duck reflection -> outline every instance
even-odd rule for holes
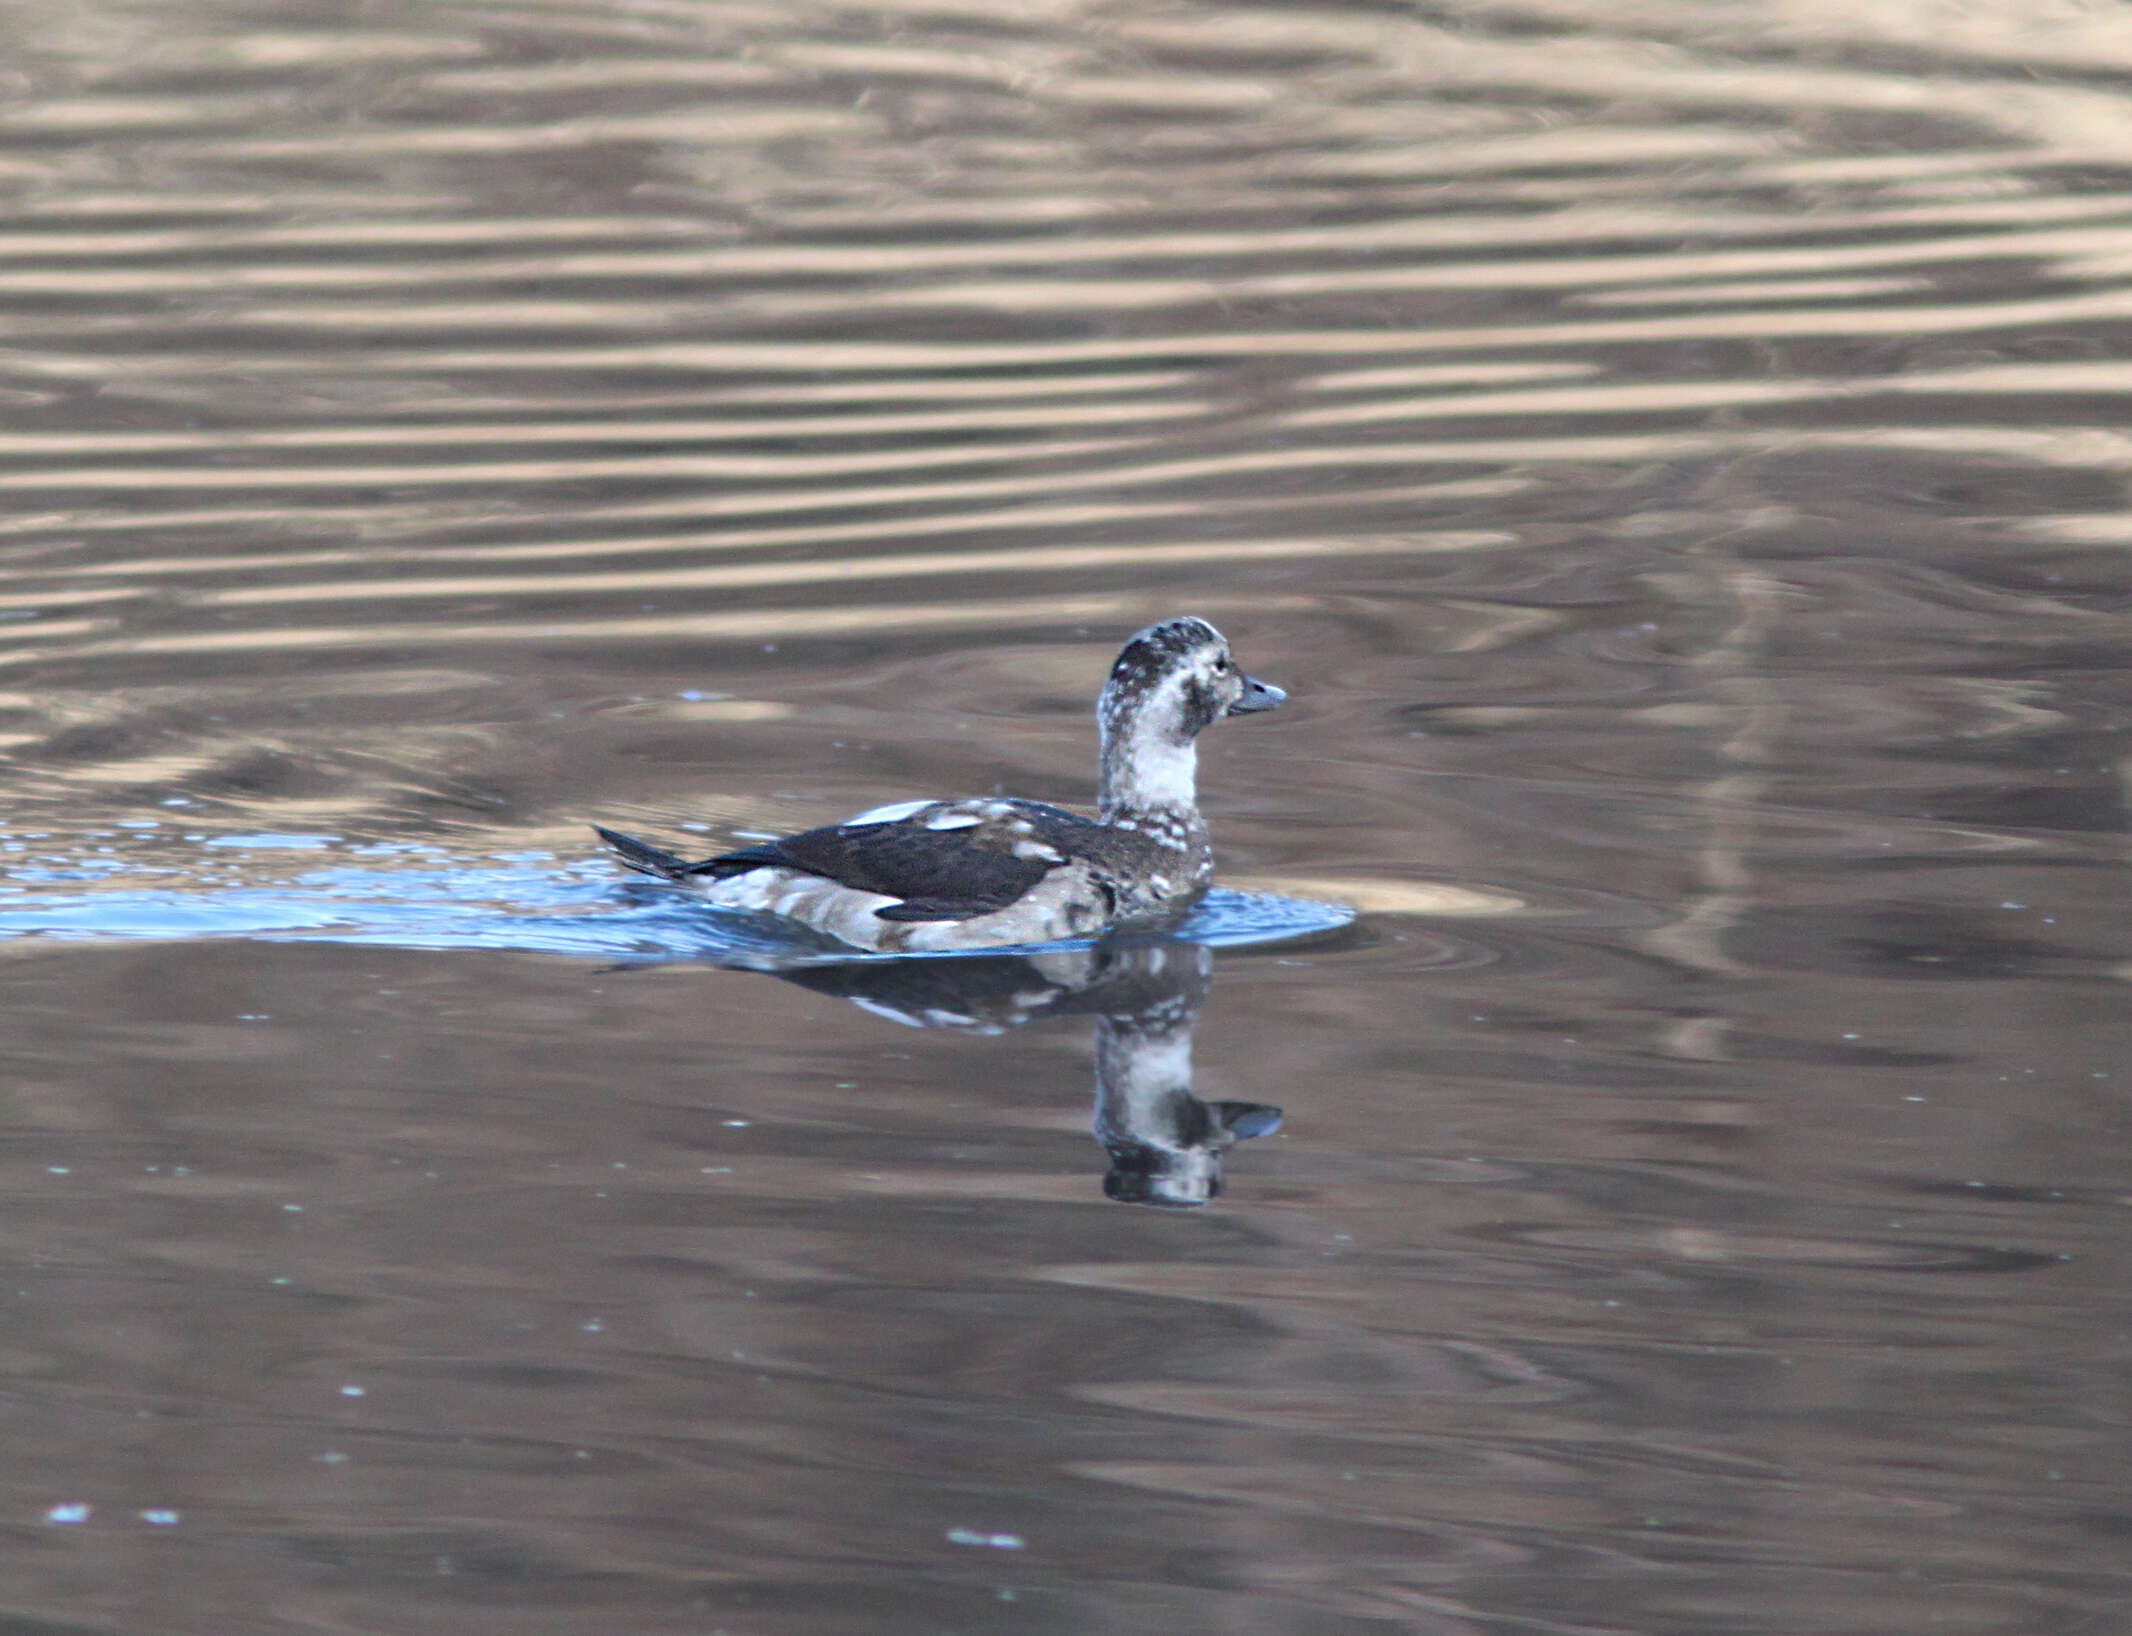
[[[1174,1208],[1202,1206],[1222,1192],[1224,1156],[1235,1144],[1279,1129],[1282,1110],[1257,1103],[1201,1100],[1192,1093],[1192,1030],[1211,983],[1213,951],[1198,944],[1138,941],[1024,955],[839,963],[779,971],[778,976],[821,993],[837,995],[889,1020],[917,1027],[1000,1033],[1046,1017],[1096,1015],[1094,1135],[1111,1160],[1102,1186],[1107,1197],[1120,1202]]]

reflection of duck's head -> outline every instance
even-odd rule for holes
[[[1203,1102],[1192,1093],[1192,1029],[1205,989],[1212,958],[1205,949],[1171,944],[1150,950],[1169,969],[1169,990],[1130,1010],[1110,1010],[1099,1021],[1096,1040],[1097,1097],[1093,1131],[1112,1159],[1103,1185],[1107,1197],[1120,1202],[1186,1209],[1205,1204],[1222,1192],[1222,1155],[1237,1142],[1273,1132],[1281,1125],[1280,1109],[1248,1102]]]
[[[1282,1110],[1267,1105],[1228,1101],[1207,1103],[1179,1088],[1126,1136],[1102,1129],[1099,1115],[1099,1135],[1112,1159],[1103,1183],[1105,1195],[1116,1202],[1190,1209],[1207,1203],[1223,1191],[1222,1156],[1236,1142],[1275,1132],[1281,1126]]]

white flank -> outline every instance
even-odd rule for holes
[[[800,922],[861,949],[880,949],[892,924],[879,920],[874,911],[900,903],[899,898],[852,889],[830,880],[786,868],[766,866],[710,883],[703,891],[706,901],[726,907],[765,912]]]

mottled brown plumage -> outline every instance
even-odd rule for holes
[[[605,828],[598,831],[629,868],[701,886],[711,903],[785,915],[864,950],[910,951],[990,947],[1090,935],[1122,922],[1152,919],[1185,907],[1204,891],[1213,870],[1207,830],[1196,805],[1196,734],[1223,715],[1271,710],[1285,695],[1236,669],[1224,637],[1204,620],[1179,617],[1141,631],[1121,650],[1097,705],[1102,740],[1099,814],[1093,818],[1039,802],[995,798],[905,803],[693,863]]]

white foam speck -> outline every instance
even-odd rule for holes
[[[952,1527],[946,1531],[947,1541],[960,1545],[1005,1550],[1019,1550],[1024,1548],[1025,1542],[1021,1536],[1003,1532],[990,1532],[959,1527]]]

